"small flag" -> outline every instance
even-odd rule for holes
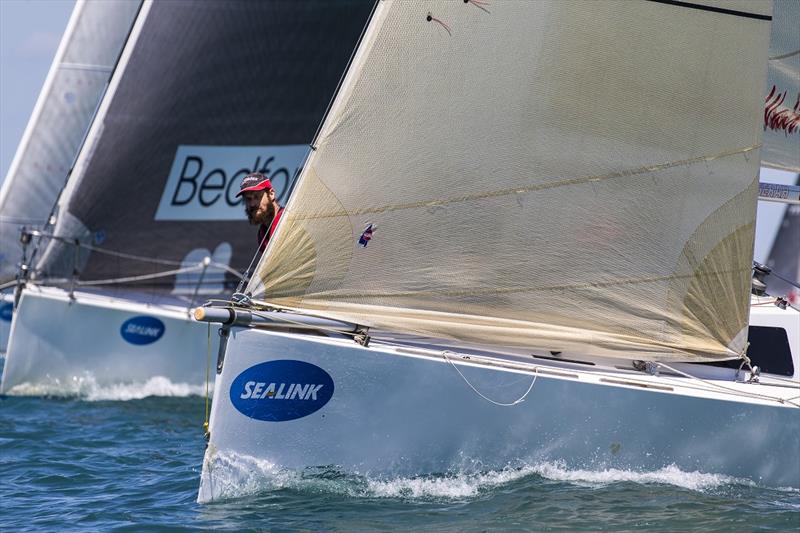
[[[357,243],[363,247],[366,247],[369,242],[372,238],[375,228],[374,224],[369,223],[365,229],[362,233]]]

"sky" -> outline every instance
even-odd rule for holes
[[[56,52],[74,5],[74,0],[0,0],[0,179],[4,179]]]
[[[5,177],[47,74],[74,5],[74,0],[0,0],[0,182]],[[754,260],[765,262],[787,205],[771,202],[759,202]],[[794,184],[795,175],[763,168],[761,181]]]

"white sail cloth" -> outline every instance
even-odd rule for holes
[[[42,227],[68,177],[69,172],[93,115],[109,81],[112,71],[140,5],[140,0],[78,0],[35,108],[0,191],[0,282],[13,279],[21,256],[18,226]]]
[[[733,3],[747,13],[701,9],[719,2],[695,2],[700,8],[656,2],[494,2],[489,6],[447,1],[386,0],[379,4],[272,243],[248,288],[255,298],[376,327],[481,343],[582,351],[631,358],[698,360],[736,357],[745,350],[750,269],[762,125],[761,109],[770,27],[768,2]]]
[[[800,3],[795,0],[775,0],[769,56],[769,66],[766,90],[764,122],[764,147],[761,152],[762,165],[768,167],[800,173],[800,29]]]

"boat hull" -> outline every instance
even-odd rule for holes
[[[659,386],[655,377],[616,379],[640,385],[618,385],[581,371],[511,364],[501,367],[459,357],[432,357],[410,350],[364,348],[350,341],[233,328],[222,372],[217,377],[209,438],[197,501],[206,502],[233,495],[251,475],[254,463],[272,470],[302,470],[309,467],[333,466],[346,472],[385,476],[404,476],[470,470],[490,470],[556,460],[567,468],[594,469],[616,468],[647,472],[674,464],[683,471],[698,471],[741,478],[772,486],[800,487],[800,464],[797,460],[800,408],[726,400],[706,391],[697,397],[671,386]],[[271,382],[303,381],[295,376],[281,376],[285,363],[266,364],[277,361],[292,361],[320,368],[331,377],[332,393],[327,403],[321,389],[316,410],[290,420],[270,421],[285,416],[276,395],[253,401],[256,390],[264,395]],[[502,404],[524,397],[524,401],[511,406],[494,405],[477,392]],[[248,465],[237,473],[235,464]]]
[[[9,293],[0,293],[0,355],[4,356],[7,350],[7,348],[10,331],[13,314],[13,295]]]
[[[72,300],[65,291],[51,288],[31,288],[24,291],[14,315],[0,390],[4,394],[39,395],[80,395],[92,389],[131,384],[145,384],[155,378],[166,378],[173,385],[196,386],[199,392],[205,383],[208,352],[208,325],[190,321],[187,311],[170,306],[150,305],[107,297],[77,293]],[[216,327],[211,327],[211,350],[215,357],[219,344]]]

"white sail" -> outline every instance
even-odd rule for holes
[[[66,181],[71,167],[98,104],[104,92],[141,2],[137,0],[79,0],[76,4],[42,90],[0,192],[0,282],[13,279],[22,250],[19,244],[18,226],[40,227],[45,224],[51,209]]]
[[[759,154],[771,6],[769,2],[556,1],[491,3],[409,0],[384,0],[379,6],[323,128],[276,236],[248,288],[254,297],[280,306],[300,308],[369,326],[488,344],[579,350],[630,358],[700,360],[738,357],[745,349]]]
[[[768,79],[766,89],[764,119],[764,147],[761,152],[763,166],[795,172],[800,172],[800,29],[800,4],[795,0],[775,0],[769,57]]]

